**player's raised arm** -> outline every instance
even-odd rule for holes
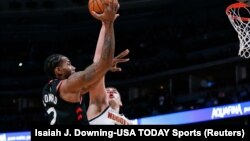
[[[112,65],[112,61],[114,54],[115,46],[114,25],[113,25],[116,18],[117,18],[118,14],[116,14],[119,7],[119,6],[118,2],[114,0],[114,1],[108,3],[104,3],[104,13],[100,14],[94,13],[94,14],[97,19],[102,21],[105,29],[104,36],[104,40],[102,46],[102,52],[99,61],[94,63],[88,67],[83,71],[80,71],[73,74],[67,79],[62,83],[62,87],[61,91],[66,93],[72,91],[80,91],[78,90],[88,91],[90,87],[96,83],[97,81],[101,79],[110,68]]]

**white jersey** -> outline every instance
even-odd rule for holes
[[[104,111],[95,117],[89,120],[89,124],[92,125],[127,125],[132,124],[132,122],[124,116],[122,115],[121,115],[114,110],[110,107],[107,107]]]

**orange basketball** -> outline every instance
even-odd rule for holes
[[[89,11],[92,12],[90,11],[94,11],[99,14],[100,14],[104,12],[104,8],[102,3],[101,0],[89,0],[88,5]]]

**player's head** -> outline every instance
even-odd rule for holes
[[[108,95],[108,99],[109,103],[112,108],[116,108],[122,106],[122,103],[120,94],[117,90],[117,89],[112,87],[108,87],[107,86],[106,91]]]
[[[60,54],[54,54],[47,57],[44,63],[44,68],[45,74],[46,72],[49,77],[49,79],[56,79],[54,78],[60,79],[64,79],[68,78],[71,74],[75,72],[75,67],[71,65],[71,63],[69,59],[65,56]]]

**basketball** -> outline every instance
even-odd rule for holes
[[[88,5],[89,11],[92,12],[90,11],[94,11],[99,14],[100,14],[104,12],[104,8],[102,3],[101,0],[89,0]]]

